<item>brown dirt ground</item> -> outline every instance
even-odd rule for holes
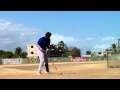
[[[0,65],[0,79],[120,79],[120,68],[107,68],[107,62],[105,61],[90,61],[86,62],[55,62],[56,66],[57,66],[57,70],[53,70],[55,69],[53,68],[51,63],[49,63],[50,70],[53,74],[48,75],[48,74],[45,73],[45,67],[44,67],[41,75],[38,75],[36,74],[39,64],[28,64],[12,65]],[[60,75],[58,74],[63,73]]]

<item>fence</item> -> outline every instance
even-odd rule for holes
[[[107,64],[108,68],[120,68],[120,55],[118,54],[119,55],[114,55],[108,56]]]
[[[70,62],[71,61],[71,57],[52,57],[48,58],[48,61],[51,62],[50,60],[53,60],[55,62]]]
[[[77,58],[73,57],[71,60],[71,57],[49,57],[48,60],[48,62],[51,62],[51,60],[55,62],[69,62],[73,61],[71,62],[77,61],[88,61],[88,58],[82,58],[80,59],[76,57]],[[23,63],[39,63],[40,62],[39,58],[25,58],[27,59],[23,59]],[[79,59],[80,60],[78,60],[78,59]]]
[[[94,57],[96,56],[92,57],[89,57],[84,60],[83,58],[83,60],[78,58],[74,58],[74,56],[71,60],[71,57],[49,57],[48,60],[50,63],[52,59],[54,62],[71,62],[72,60],[72,62],[76,61],[74,62],[79,61],[77,62],[82,61],[99,61],[106,60],[106,58],[104,58],[101,56],[97,57],[99,56]],[[23,58],[21,64],[25,64],[32,63],[30,64],[35,63],[40,63],[40,62],[39,58]],[[120,58],[120,56],[109,56],[109,60],[108,63],[109,61],[108,65],[111,66],[116,65],[112,62],[115,61],[113,62],[117,61],[117,64],[119,62]],[[1,65],[3,63],[1,59],[0,62]],[[79,60],[78,61],[78,59],[79,59]],[[13,61],[12,60],[12,62],[13,62]],[[17,63],[17,62],[16,61],[16,63]]]
[[[101,56],[95,56],[87,58],[90,60],[88,61],[102,61],[107,59],[105,58],[104,58]]]
[[[2,59],[0,59],[0,66],[2,63]]]
[[[70,62],[71,60],[71,58],[69,57],[50,57],[49,56],[48,61],[51,62],[51,60],[55,62]],[[24,65],[26,63],[39,63],[40,62],[39,58],[24,58],[23,61]]]
[[[0,64],[22,64],[23,60],[23,58],[3,58],[5,59],[0,59]]]

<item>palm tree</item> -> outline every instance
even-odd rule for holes
[[[116,44],[112,44],[111,47],[112,47],[112,51],[115,53],[117,53],[116,46],[117,48]]]
[[[63,41],[59,41],[61,42],[58,42],[58,47],[61,47],[63,51],[68,51],[68,47]]]
[[[18,46],[15,50],[15,54],[19,55],[20,57],[20,55],[22,51],[23,50],[19,47]]]
[[[63,41],[59,41],[61,42],[58,42],[58,47],[64,47],[64,45],[65,45]]]
[[[93,53],[89,50],[87,50],[86,53],[86,55],[91,55]]]
[[[113,50],[116,50],[116,44],[112,44],[111,47],[112,45]]]

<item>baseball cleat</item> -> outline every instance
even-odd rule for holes
[[[42,74],[37,72],[37,75],[41,75]]]
[[[53,74],[50,72],[45,72],[48,74]]]

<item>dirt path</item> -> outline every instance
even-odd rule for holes
[[[42,75],[36,75],[36,70],[37,72],[38,66],[40,64],[29,64],[13,65],[0,65],[0,79],[120,79],[120,68],[107,68],[107,62],[105,61],[92,61],[88,62],[59,62],[55,63],[58,69],[57,70],[53,70],[55,69],[53,68],[51,63],[49,63],[50,69],[50,71],[54,74],[49,75],[45,73],[45,66],[43,69]],[[58,74],[63,73],[60,75]]]

